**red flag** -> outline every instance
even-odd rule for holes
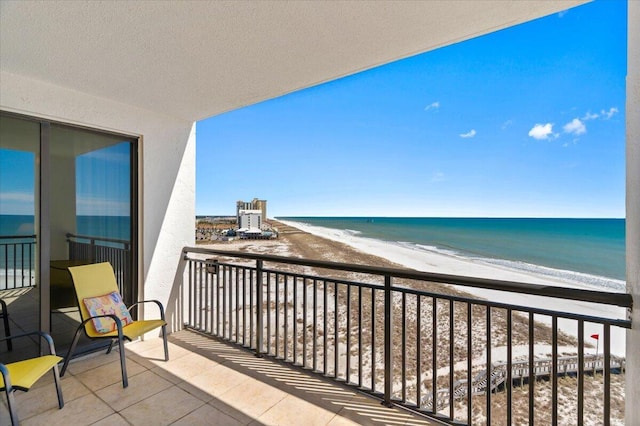
[[[596,340],[599,340],[599,334],[592,334],[590,337]]]

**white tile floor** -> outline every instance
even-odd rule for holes
[[[126,345],[129,388],[122,389],[118,352],[107,355],[100,353],[72,362],[61,382],[66,406],[58,410],[52,374],[43,378],[28,392],[15,392],[21,425],[248,425],[352,425],[357,424],[428,425],[433,423],[400,409],[392,409],[382,406],[379,401],[327,380],[290,368],[267,358],[257,358],[247,351],[188,331],[181,331],[170,336],[170,362],[163,362],[162,339],[152,339]],[[5,401],[0,404],[0,426],[10,423]]]

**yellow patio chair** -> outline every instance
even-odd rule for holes
[[[110,353],[114,343],[118,342],[119,348],[123,387],[127,388],[128,384],[124,347],[124,339],[132,341],[157,328],[161,328],[164,345],[165,362],[169,360],[164,307],[158,300],[140,301],[127,308],[122,301],[113,269],[109,262],[100,263],[68,268],[72,277],[82,321],[75,334],[61,371],[61,377],[65,374],[67,367],[82,331],[91,339],[112,339],[106,354]],[[160,312],[160,319],[133,321],[129,311],[140,303],[156,303]]]
[[[56,355],[53,339],[46,333],[38,331],[16,335],[9,337],[14,340],[18,338],[34,335],[39,335],[48,343],[49,349],[49,355],[45,355],[33,358],[6,364],[0,362],[0,391],[5,391],[12,425],[17,426],[19,422],[14,397],[15,390],[27,391],[42,377],[49,371],[53,370],[59,408],[63,408],[64,402],[60,382],[60,377],[58,371],[58,363],[64,359]],[[0,339],[0,341],[7,340],[7,337]]]

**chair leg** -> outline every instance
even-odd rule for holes
[[[108,348],[106,352],[107,355],[110,354],[111,351],[113,347],[115,341],[116,340],[112,339]]]
[[[18,426],[19,424],[18,418],[16,410],[16,406],[14,396],[14,390],[12,389],[5,389],[7,395],[7,399],[8,409],[10,414],[11,422],[12,426]]]
[[[165,361],[168,361],[169,359],[168,346],[166,329],[166,325],[163,325],[162,328],[162,334],[164,347]]]
[[[1,315],[3,319],[4,325],[5,337],[9,337],[11,336],[9,320],[9,314],[8,314],[6,302],[0,299],[0,305],[2,310],[2,314]],[[6,340],[7,344],[7,347],[8,351],[12,351],[12,339],[8,339]]]
[[[66,357],[65,357],[63,365],[59,375],[61,377],[63,377],[66,371],[69,362],[77,344],[79,339],[80,333],[83,329],[83,325],[81,325],[76,331],[70,347]]]
[[[64,403],[63,396],[60,383],[60,378],[58,369],[58,365],[56,364],[53,368],[53,372],[55,385],[58,399],[58,404],[60,409],[64,408]]]
[[[124,349],[124,338],[122,338],[118,339],[121,367],[122,376],[123,388],[129,387],[128,386],[128,381],[126,369],[126,359]]]

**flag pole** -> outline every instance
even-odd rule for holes
[[[595,333],[597,334],[592,334],[590,337],[596,340],[596,351],[595,358],[593,364],[593,374],[595,378],[596,372],[597,361],[599,349],[599,333]]]

